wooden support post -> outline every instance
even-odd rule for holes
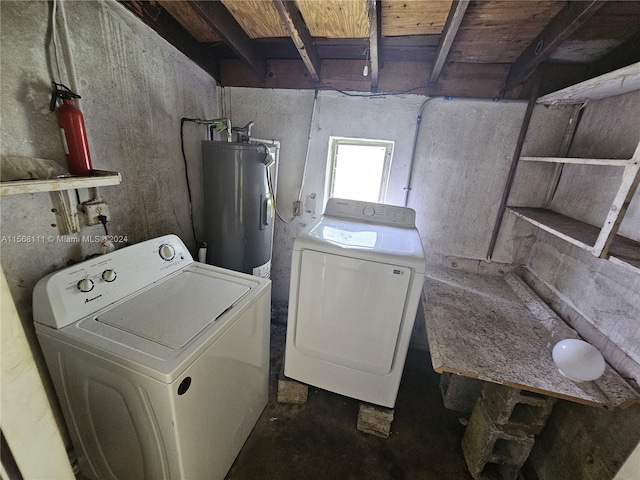
[[[632,159],[632,163],[625,167],[622,180],[597,240],[593,247],[593,254],[602,258],[607,258],[609,249],[634,194],[640,182],[640,144],[639,142]]]
[[[581,113],[583,104],[576,104],[574,107],[567,125],[559,151],[558,156],[561,157],[567,157],[571,145],[574,137]],[[558,163],[555,166],[549,185],[545,200],[544,207],[548,208],[552,201],[558,186],[563,169],[563,163]]]
[[[379,81],[379,72],[380,68],[379,61],[379,50],[381,34],[381,4],[380,0],[367,0],[367,9],[369,21],[369,30],[370,34],[369,39],[369,56],[371,68],[370,74],[371,76],[371,91],[377,93]]]
[[[523,121],[522,122],[519,135],[512,158],[499,209],[495,222],[487,253],[487,261],[491,260],[495,247],[505,211],[506,211],[508,199],[515,177],[517,167],[533,112],[536,102],[537,96],[541,83],[541,78],[537,75],[529,100]]]

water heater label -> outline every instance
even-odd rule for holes
[[[259,277],[263,278],[270,279],[271,261],[270,259],[268,262],[260,266],[253,268],[253,275]]]

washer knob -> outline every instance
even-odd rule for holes
[[[77,283],[77,288],[82,292],[86,293],[91,291],[94,287],[94,282],[88,278],[84,278]]]
[[[363,209],[363,214],[368,217],[375,215],[375,210],[373,207],[369,206],[368,206]]]
[[[159,254],[162,259],[166,261],[169,261],[173,259],[175,255],[175,251],[173,247],[171,245],[167,244],[163,244],[159,249]]]
[[[102,274],[102,279],[107,282],[113,282],[116,278],[116,272],[112,269],[106,269]]]

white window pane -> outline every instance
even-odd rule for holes
[[[386,148],[382,146],[360,145],[338,144],[336,151],[332,196],[334,197],[375,202],[379,201],[385,166]]]

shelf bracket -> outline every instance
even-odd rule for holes
[[[76,190],[61,190],[63,191],[52,192],[52,199],[55,209],[57,223],[60,233],[64,235],[68,235],[76,233],[80,231],[76,194]]]

